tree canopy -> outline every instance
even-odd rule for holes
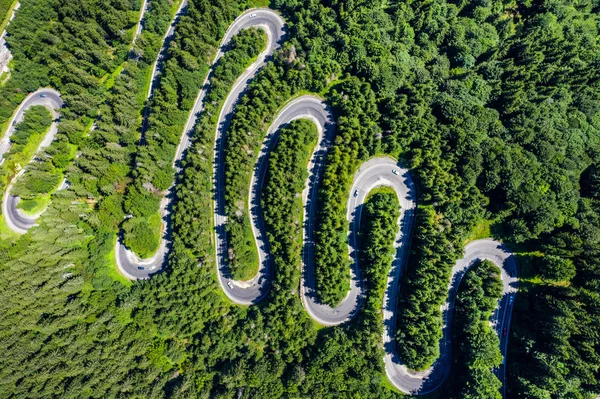
[[[191,146],[176,177],[170,165],[188,115],[226,28],[243,10],[265,4],[261,1],[189,0],[167,50],[155,92],[148,105],[148,129],[139,145],[151,69],[178,1],[150,0],[141,35],[130,52],[142,0],[24,0],[8,29],[7,41],[14,57],[9,80],[0,85],[0,123],[3,127],[26,95],[43,86],[59,89],[65,102],[56,139],[31,168],[31,176],[15,189],[23,196],[45,194],[50,183],[66,177],[71,187],[52,193],[50,206],[27,235],[13,236],[0,224],[0,387],[1,397],[285,398],[294,397],[401,398],[386,382],[382,343],[382,299],[393,252],[399,201],[390,191],[375,192],[364,204],[359,253],[367,285],[365,302],[354,319],[336,327],[318,326],[305,311],[300,296],[302,210],[298,197],[315,131],[306,120],[287,125],[273,153],[261,201],[275,268],[271,292],[258,304],[245,307],[232,304],[223,293],[216,275],[211,183],[216,115],[233,82],[266,43],[259,31],[243,31],[215,71],[206,107],[195,126]],[[439,355],[443,305],[451,271],[467,240],[477,234],[500,239],[516,253],[520,276],[506,362],[509,398],[588,398],[600,392],[600,33],[600,5],[596,0],[562,1],[498,0],[307,0],[272,0],[269,5],[286,19],[287,39],[249,85],[232,115],[227,154],[227,203],[234,215],[237,202],[245,199],[257,148],[278,108],[297,93],[318,92],[333,109],[337,134],[327,157],[318,196],[315,244],[318,299],[332,305],[344,298],[349,286],[346,204],[353,175],[364,160],[385,153],[409,168],[417,183],[418,207],[397,316],[397,356],[411,369],[427,369]],[[497,271],[485,262],[468,273],[461,287],[454,333],[465,339],[455,340],[453,393],[460,397],[496,397],[499,385],[490,369],[498,365],[497,339],[486,324],[497,297]],[[156,216],[161,194],[174,182],[173,243],[164,272],[134,284],[119,275],[114,264],[115,237],[124,228],[141,255],[157,243]],[[231,245],[244,261],[237,270],[252,270],[253,248],[247,241],[248,214],[244,207],[241,218],[230,225]],[[19,128],[9,157],[23,156],[28,140],[49,121],[34,108],[25,116],[33,131]],[[8,174],[0,180],[5,195]]]

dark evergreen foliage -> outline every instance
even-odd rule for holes
[[[271,182],[284,179],[289,184],[265,187],[264,210],[277,269],[271,293],[257,306],[239,307],[226,300],[216,279],[211,202],[212,150],[216,109],[247,58],[226,61],[211,113],[202,114],[176,190],[173,243],[166,272],[133,285],[121,279],[112,263],[115,240],[126,212],[138,216],[155,214],[158,197],[144,189],[145,182],[163,191],[174,179],[170,164],[186,118],[225,29],[241,11],[257,2],[214,0],[190,0],[169,49],[158,89],[152,100],[146,145],[137,147],[149,71],[169,21],[164,11],[173,9],[170,0],[151,0],[145,31],[130,58],[129,47],[141,0],[25,0],[10,27],[8,41],[14,56],[10,79],[0,89],[0,122],[6,122],[27,93],[48,85],[60,90],[66,103],[57,140],[41,158],[50,166],[39,171],[64,171],[72,188],[54,193],[51,205],[27,236],[0,239],[0,397],[49,397],[238,398],[321,397],[383,398],[400,396],[385,385],[381,343],[381,291],[389,261],[396,203],[390,194],[377,194],[366,203],[360,242],[369,295],[356,319],[342,326],[319,330],[304,311],[298,292],[302,209],[295,198],[307,159],[301,145],[312,130],[302,122],[292,125],[276,150],[282,161],[269,170]],[[521,280],[515,304],[507,366],[510,398],[587,398],[600,392],[600,205],[598,161],[600,145],[600,6],[597,1],[490,1],[274,0],[270,4],[285,16],[289,34],[283,47],[255,78],[237,107],[228,135],[234,144],[255,150],[277,109],[296,92],[321,92],[334,110],[338,129],[320,190],[317,235],[319,294],[325,303],[337,303],[348,287],[346,201],[351,180],[360,162],[376,154],[390,154],[410,168],[418,183],[419,207],[398,318],[399,357],[412,368],[427,368],[437,357],[442,305],[450,271],[471,231],[484,222],[517,252]],[[465,281],[464,316],[454,329],[464,331],[463,354],[454,358],[465,379],[495,387],[488,368],[494,363],[492,336],[477,327],[488,316],[495,280],[475,272]],[[255,156],[239,161],[240,177],[228,176],[229,204],[248,194],[248,174]],[[484,336],[490,352],[470,351]],[[228,163],[238,162],[232,150]]]

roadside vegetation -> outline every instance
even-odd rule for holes
[[[36,150],[50,126],[52,121],[52,115],[44,106],[33,106],[26,111],[22,121],[14,126],[14,131],[10,138],[11,148],[4,155],[5,162],[3,163],[2,170],[3,177],[2,180],[4,187],[8,184],[8,179],[13,177],[22,168],[27,165],[34,155]]]
[[[377,143],[374,138],[381,132],[375,121],[379,118],[375,94],[369,84],[352,76],[333,88],[328,99],[333,106],[336,117],[336,136],[333,147],[327,155],[327,162],[319,188],[318,209],[315,233],[315,269],[319,299],[330,306],[336,306],[346,295],[350,286],[350,263],[347,250],[348,245],[347,236],[349,227],[346,217],[346,205],[354,174],[361,162],[377,152]]]
[[[0,0],[0,35],[4,30],[10,19],[14,6],[17,2],[17,0]]]
[[[178,84],[171,75],[164,73],[163,81],[153,98],[149,118],[149,128],[145,134],[144,143],[138,147],[135,159],[136,167],[133,171],[133,183],[128,187],[124,203],[126,212],[134,216],[123,224],[125,244],[143,258],[152,255],[159,247],[161,235],[161,225],[158,212],[160,201],[172,184],[175,177],[172,165],[176,150],[193,101],[186,101],[179,110],[173,110],[173,101],[176,101],[177,93],[172,91],[172,84]],[[230,88],[241,73],[263,49],[267,43],[263,31],[252,29],[243,31],[233,39],[230,47],[219,63],[210,79],[210,94],[206,99],[206,103],[222,104]],[[202,67],[195,60],[193,64],[187,63],[196,80],[204,77],[198,73],[207,71],[206,66]],[[189,95],[193,94],[192,87],[181,86]],[[213,107],[217,115],[221,107]],[[234,271],[237,263],[232,261]],[[200,83],[193,87],[200,88]]]
[[[296,93],[319,92],[333,84],[326,97],[335,114],[337,131],[321,184],[316,240],[318,295],[324,303],[336,304],[346,293],[348,281],[346,202],[351,178],[360,162],[375,154],[389,154],[411,169],[418,185],[419,205],[398,317],[398,355],[410,368],[425,369],[436,359],[441,329],[441,312],[451,267],[460,255],[465,240],[481,220],[493,220],[488,233],[504,242],[518,254],[521,282],[515,305],[507,364],[509,396],[530,398],[587,398],[600,392],[600,338],[598,334],[600,299],[600,142],[599,8],[597,2],[445,1],[271,0],[287,21],[288,36],[282,48],[254,79],[238,105],[227,137],[254,152],[277,109]],[[130,35],[139,15],[140,1],[111,2],[38,0],[25,2],[8,29],[14,63],[10,79],[0,89],[0,123],[5,123],[28,92],[50,85],[61,92],[66,103],[56,142],[78,147],[65,171],[72,188],[56,192],[38,227],[23,235],[0,243],[0,397],[106,397],[251,398],[316,397],[392,398],[402,396],[388,387],[382,363],[380,286],[384,280],[392,207],[384,195],[371,197],[373,223],[363,220],[363,227],[382,234],[361,233],[361,246],[378,237],[383,252],[364,251],[368,288],[366,302],[354,321],[341,326],[319,329],[304,311],[298,290],[299,254],[276,256],[275,280],[268,296],[259,305],[243,307],[230,304],[217,283],[211,205],[212,151],[217,104],[199,122],[175,194],[173,244],[166,271],[148,280],[124,285],[111,262],[116,236],[127,213],[157,214],[157,203],[134,191],[148,182],[162,191],[173,182],[172,155],[193,102],[226,27],[249,3],[242,1],[190,0],[188,13],[179,22],[151,108],[147,143],[137,151],[147,77],[168,22],[163,10],[172,10],[169,0],[150,0],[156,23],[136,44],[137,57],[129,58]],[[479,352],[463,361],[462,370],[495,358]],[[278,216],[296,224],[302,209]],[[270,233],[270,245],[284,252],[278,234]],[[248,183],[227,182],[228,187],[247,193]],[[242,175],[256,157],[250,154],[239,167]],[[301,231],[293,228],[290,242],[301,240]],[[295,197],[288,185],[282,198]],[[112,74],[115,85],[104,85]]]
[[[492,370],[499,367],[502,362],[502,356],[499,349],[500,339],[489,323],[493,312],[496,308],[501,297],[503,287],[500,278],[500,269],[490,261],[486,260],[471,267],[465,274],[460,284],[455,306],[453,352],[454,363],[452,376],[454,396],[466,399],[488,398],[493,399],[502,399],[501,389],[502,383],[494,374]]]
[[[400,214],[400,206],[396,192],[388,188],[376,190],[366,201],[362,213],[361,227],[359,233],[359,264],[364,271],[369,291],[367,298],[368,303],[365,308],[376,313],[372,320],[382,324],[382,307],[384,292],[386,288],[387,277],[396,253],[394,246],[394,241],[399,228],[398,221]]]
[[[305,119],[299,119],[292,122],[280,130],[279,137],[275,150],[269,155],[268,164],[268,170],[261,198],[261,206],[267,231],[267,240],[275,265],[275,273],[279,274],[283,271],[295,270],[292,276],[284,275],[277,278],[278,281],[292,280],[285,284],[295,288],[300,285],[300,274],[297,265],[301,264],[302,248],[303,212],[302,195],[308,176],[307,165],[317,142],[318,135],[316,127],[313,122]]]
[[[60,186],[61,173],[51,174],[37,173],[47,166],[39,157],[44,154],[38,154],[37,162],[31,162],[36,154],[38,148],[48,131],[52,122],[52,114],[44,106],[33,106],[25,113],[22,121],[15,125],[15,130],[10,138],[11,144],[10,150],[4,154],[5,161],[0,172],[1,180],[1,187],[6,188],[9,183],[16,178],[10,194],[21,197],[18,207],[28,214],[36,214],[44,210],[50,199],[50,193]],[[27,168],[25,173],[17,177],[17,175],[23,168]],[[61,159],[58,155],[55,162],[60,165]]]

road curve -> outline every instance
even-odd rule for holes
[[[121,231],[115,245],[115,256],[118,269],[125,277],[131,280],[144,279],[148,278],[153,274],[161,270],[166,261],[169,243],[166,237],[162,239],[156,252],[152,257],[144,259],[141,258],[123,244],[123,234]],[[163,37],[161,48],[153,64],[148,91],[146,95],[146,101],[140,135],[140,144],[142,144],[148,127],[147,123],[149,114],[149,101],[154,91],[158,84],[159,76],[163,67],[163,62],[166,56],[170,42],[174,37],[176,27],[187,6],[187,0],[182,0],[171,22],[167,31]],[[164,234],[167,235],[166,226],[166,210],[170,202],[166,195],[161,201],[160,206],[160,211],[163,216],[163,224]],[[141,33],[142,20],[140,17],[140,24],[138,28]],[[147,5],[143,4],[144,10],[147,10]]]
[[[484,239],[471,242],[465,248],[465,253],[463,258],[457,261],[452,270],[452,276],[448,288],[448,297],[442,308],[443,320],[443,336],[440,342],[440,356],[431,368],[421,372],[409,371],[401,362],[395,353],[395,342],[394,338],[396,329],[395,310],[399,294],[399,290],[392,288],[388,281],[384,302],[384,346],[386,353],[384,360],[386,372],[389,379],[395,387],[406,393],[421,395],[432,393],[439,388],[450,374],[452,363],[452,333],[454,313],[454,306],[457,290],[464,275],[469,268],[482,260],[490,260],[500,268],[503,285],[503,295],[491,320],[500,339],[500,349],[503,356],[507,356],[507,346],[514,298],[517,290],[517,269],[514,256],[502,243],[489,239]],[[494,370],[503,385],[503,398],[505,394],[505,369],[503,363],[498,370]],[[401,276],[402,270],[397,272]]]
[[[252,222],[252,228],[257,245],[259,256],[259,270],[256,276],[248,281],[236,281],[231,279],[227,263],[227,248],[225,227],[226,221],[224,209],[225,202],[224,193],[224,168],[221,161],[218,168],[221,172],[216,178],[214,213],[215,233],[218,252],[216,256],[219,281],[224,291],[229,298],[236,303],[246,305],[258,302],[268,293],[273,276],[273,263],[270,257],[260,202],[261,194],[268,165],[268,155],[274,148],[278,140],[280,129],[295,119],[308,119],[316,125],[318,132],[317,144],[310,158],[309,168],[311,172],[303,192],[303,203],[306,204],[306,200],[310,195],[311,201],[306,211],[313,211],[320,172],[324,162],[324,156],[332,142],[335,132],[332,112],[322,99],[312,95],[304,95],[294,99],[285,105],[276,116],[268,129],[260,150],[257,162],[252,174],[248,201]],[[223,156],[219,160],[224,161]]]
[[[400,200],[400,215],[398,219],[398,230],[394,243],[396,256],[388,275],[383,301],[384,345],[385,353],[384,362],[387,376],[394,386],[403,392],[420,395],[431,393],[440,387],[449,375],[452,363],[452,333],[455,298],[459,284],[466,271],[479,260],[489,259],[500,267],[504,295],[492,317],[494,327],[501,340],[501,352],[505,357],[513,302],[517,283],[515,258],[504,245],[492,240],[480,240],[472,242],[465,247],[465,256],[457,262],[453,269],[446,302],[442,308],[444,325],[439,358],[431,368],[422,372],[414,372],[406,368],[396,354],[395,342],[397,305],[400,293],[400,283],[409,253],[411,236],[416,209],[416,188],[408,170],[398,166],[396,161],[389,158],[374,158],[361,165],[354,178],[347,205],[347,218],[351,227],[349,239],[349,253],[353,260],[351,272],[351,288],[345,299],[335,308],[320,303],[316,292],[312,233],[312,222],[316,215],[316,195],[321,167],[329,144],[333,138],[334,126],[328,108],[314,97],[304,96],[289,103],[278,115],[269,129],[263,143],[251,181],[249,204],[253,230],[259,254],[260,265],[259,274],[249,282],[237,282],[229,279],[224,261],[226,254],[226,246],[222,239],[219,245],[220,253],[217,257],[220,284],[228,297],[237,303],[245,305],[258,302],[268,291],[274,272],[265,235],[265,230],[259,201],[267,165],[266,158],[277,142],[277,133],[281,126],[296,118],[308,118],[313,120],[319,129],[319,143],[312,156],[309,167],[310,175],[303,193],[304,215],[304,227],[303,272],[301,283],[301,297],[306,310],[313,319],[324,325],[338,325],[351,319],[361,307],[365,292],[358,263],[357,240],[363,203],[372,189],[385,186],[393,189]],[[505,373],[503,364],[496,373],[505,386]],[[316,120],[312,110],[303,104],[311,99],[311,105],[320,115]],[[217,225],[217,232],[224,227]]]
[[[23,120],[25,112],[31,107],[39,105],[43,106],[49,110],[53,117],[53,121],[47,133],[38,147],[37,152],[51,144],[57,132],[57,126],[60,115],[59,110],[63,105],[60,93],[53,89],[44,88],[36,91],[28,95],[20,105],[9,122],[8,128],[0,141],[0,165],[4,162],[4,154],[9,151],[11,146],[10,137],[15,131],[15,125]],[[10,191],[14,183],[21,175],[25,169],[24,167],[12,180],[7,187],[2,200],[2,213],[9,228],[15,232],[21,234],[25,234],[35,223],[40,214],[33,216],[25,215],[17,206],[19,201],[18,197],[10,195]]]
[[[334,129],[330,111],[317,97],[303,96],[292,101],[282,109],[267,132],[251,181],[249,200],[253,231],[259,252],[260,266],[258,274],[250,281],[240,282],[231,280],[225,259],[227,248],[225,228],[226,220],[224,209],[224,160],[223,147],[224,139],[235,104],[253,76],[279,44],[284,34],[282,19],[270,9],[248,10],[234,21],[226,33],[212,65],[223,55],[224,47],[239,30],[253,26],[265,29],[269,40],[267,48],[236,82],[226,100],[219,116],[214,152],[215,161],[213,172],[215,196],[214,201],[214,218],[217,249],[216,256],[219,281],[223,290],[231,300],[239,304],[248,305],[259,301],[268,293],[273,273],[259,202],[267,164],[266,160],[277,140],[277,134],[282,126],[294,119],[307,118],[313,121],[319,130],[319,140],[309,164],[310,175],[303,193],[305,223],[301,296],[308,313],[318,322],[325,325],[338,325],[351,319],[361,307],[364,291],[358,263],[356,239],[359,228],[362,205],[368,193],[375,187],[389,186],[397,193],[401,204],[398,233],[395,240],[396,258],[389,272],[383,307],[385,362],[386,374],[395,387],[406,393],[427,394],[439,388],[449,374],[451,362],[453,311],[457,288],[467,269],[479,259],[489,259],[501,268],[504,285],[504,295],[492,320],[501,340],[501,354],[506,355],[507,340],[513,301],[516,290],[516,266],[514,258],[502,244],[491,240],[481,240],[470,243],[465,249],[465,257],[456,263],[448,289],[448,298],[442,309],[444,322],[443,337],[440,343],[440,357],[430,369],[422,372],[412,372],[403,365],[395,353],[396,310],[400,284],[408,253],[416,206],[416,189],[408,171],[389,158],[375,158],[363,164],[355,176],[352,188],[347,207],[347,217],[351,225],[349,252],[354,261],[351,271],[351,288],[345,299],[335,309],[318,302],[315,285],[313,260],[312,223],[316,215],[316,194],[320,172]],[[132,279],[147,278],[164,265],[169,241],[164,236],[159,250],[153,258],[141,260],[117,242],[117,262],[122,273]],[[176,168],[190,144],[191,134],[199,113],[203,111],[203,103],[211,72],[203,84],[187,123],[173,164]],[[167,195],[161,203],[161,211],[166,224],[171,195]],[[504,384],[504,367],[496,371]]]
[[[268,42],[266,48],[235,82],[222,107],[217,126],[215,154],[219,151],[218,145],[222,145],[221,134],[227,130],[233,109],[238,100],[250,81],[267,60],[279,46],[284,34],[284,21],[277,13],[269,9],[252,9],[243,13],[230,25],[221,41],[218,51],[213,60],[210,71],[202,85],[186,124],[178,147],[175,155],[173,165],[179,174],[179,164],[190,145],[194,127],[199,115],[204,110],[204,100],[215,65],[223,55],[232,38],[241,31],[253,27],[263,29],[267,36]],[[174,196],[174,184],[168,191],[161,202],[160,209],[163,221],[163,236],[157,253],[149,259],[141,259],[122,244],[122,236],[117,240],[115,248],[116,261],[118,268],[123,275],[131,280],[146,279],[164,267],[170,246],[169,237],[169,225],[171,202]]]

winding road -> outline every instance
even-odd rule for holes
[[[313,222],[316,218],[317,190],[326,154],[335,133],[333,114],[318,97],[307,95],[296,98],[282,108],[269,128],[263,141],[251,179],[248,203],[259,259],[259,272],[249,281],[233,281],[227,264],[228,248],[226,240],[225,192],[223,136],[228,127],[228,119],[223,116],[229,113],[242,90],[235,86],[220,116],[215,145],[214,186],[214,219],[218,276],[222,289],[233,302],[243,305],[256,304],[268,294],[274,272],[260,206],[260,197],[268,164],[268,155],[275,146],[280,128],[295,119],[304,118],[311,120],[319,130],[318,142],[308,166],[309,174],[303,193],[304,215],[304,240],[301,297],[306,310],[314,320],[326,326],[338,325],[351,319],[360,310],[365,294],[357,256],[357,234],[359,230],[362,205],[369,192],[376,187],[387,186],[395,190],[401,205],[398,232],[395,240],[396,258],[389,272],[383,307],[384,329],[383,341],[386,354],[384,360],[387,375],[394,386],[405,393],[426,394],[437,390],[449,375],[452,361],[452,323],[456,290],[466,270],[478,260],[489,259],[501,268],[504,285],[504,295],[492,320],[501,340],[501,351],[505,356],[510,318],[516,285],[516,267],[513,255],[499,243],[491,240],[481,240],[470,243],[465,249],[465,257],[458,261],[452,272],[452,278],[448,288],[448,298],[442,310],[444,325],[440,349],[441,356],[431,368],[422,372],[413,372],[402,364],[395,351],[396,309],[402,276],[408,255],[416,207],[416,189],[409,172],[390,158],[375,158],[363,164],[355,175],[347,206],[347,218],[351,226],[349,241],[349,254],[353,259],[350,290],[342,302],[334,308],[320,302],[316,290],[314,265]],[[504,381],[503,365],[496,373]],[[237,82],[247,82],[248,76],[243,76]]]
[[[517,286],[517,270],[514,256],[501,244],[492,240],[480,240],[472,242],[465,247],[465,256],[454,265],[448,288],[448,296],[442,310],[444,324],[439,358],[430,369],[420,372],[409,371],[398,358],[395,349],[396,315],[402,277],[407,261],[416,209],[416,188],[409,172],[390,158],[374,158],[364,163],[355,174],[347,205],[347,219],[350,224],[349,253],[353,260],[351,271],[351,287],[345,299],[335,308],[322,304],[316,291],[314,263],[313,225],[316,215],[318,186],[326,156],[335,134],[335,126],[331,109],[317,96],[306,95],[293,99],[283,107],[274,119],[265,136],[251,180],[248,203],[260,262],[258,274],[249,281],[233,281],[227,265],[226,218],[225,213],[224,140],[235,105],[253,77],[280,44],[285,34],[284,22],[279,15],[268,9],[249,10],[236,19],[226,32],[208,75],[199,93],[187,123],[172,165],[179,171],[179,164],[190,144],[191,135],[199,114],[204,109],[204,100],[213,68],[233,36],[241,30],[251,27],[264,28],[268,38],[268,46],[255,61],[236,81],[225,101],[219,116],[215,139],[213,173],[214,201],[214,220],[218,279],[223,290],[233,302],[244,305],[254,304],[264,298],[269,291],[274,273],[260,207],[260,197],[268,164],[268,155],[276,144],[280,128],[295,119],[303,118],[311,120],[318,127],[319,139],[308,166],[309,176],[302,194],[304,207],[304,226],[303,267],[301,283],[301,297],[306,310],[315,321],[328,326],[338,325],[352,319],[361,308],[365,293],[357,253],[357,240],[363,203],[369,192],[376,187],[389,186],[397,193],[401,207],[395,244],[396,256],[388,275],[383,304],[384,333],[382,337],[385,351],[384,362],[387,376],[394,386],[405,393],[426,394],[437,390],[450,374],[452,361],[452,325],[456,292],[467,269],[479,260],[488,259],[501,268],[504,294],[491,320],[500,338],[502,353],[505,357],[513,302]],[[169,248],[168,233],[169,211],[174,191],[172,186],[161,204],[165,234],[162,238],[160,248],[152,258],[144,260],[138,258],[117,241],[116,251],[117,263],[122,273],[132,279],[148,278],[163,267]],[[495,371],[504,384],[505,374],[503,366]]]
[[[214,211],[215,235],[218,251],[216,258],[220,284],[228,297],[237,304],[247,305],[256,303],[268,293],[274,272],[272,263],[269,257],[268,247],[260,205],[260,197],[268,164],[268,155],[277,143],[280,128],[296,119],[308,119],[315,123],[318,131],[317,145],[310,158],[309,168],[312,173],[303,192],[304,201],[310,196],[312,204],[316,201],[317,178],[324,162],[324,155],[331,144],[335,133],[335,128],[331,112],[326,104],[318,97],[311,95],[304,95],[291,101],[283,107],[270,125],[260,150],[258,161],[252,174],[248,204],[252,214],[252,228],[256,239],[259,256],[259,270],[256,276],[248,281],[236,281],[231,279],[229,269],[226,262],[227,256],[225,202],[225,189],[224,162],[217,162],[214,176],[215,196]],[[224,161],[222,145],[218,147],[218,159]]]
[[[165,237],[162,238],[158,250],[152,257],[145,259],[140,258],[136,254],[123,244],[123,237],[121,232],[115,244],[115,257],[118,269],[125,277],[131,280],[143,279],[147,279],[153,274],[161,270],[166,261],[169,242],[167,238],[167,232],[165,228]],[[146,95],[146,102],[140,135],[140,144],[143,144],[145,133],[148,127],[147,123],[149,114],[149,101],[158,84],[160,74],[163,68],[163,62],[166,56],[170,42],[174,38],[176,26],[182,16],[185,12],[187,4],[187,0],[182,0],[163,38],[161,48],[153,64],[148,91]],[[173,191],[171,187],[169,196],[163,197],[160,204],[160,211],[163,218],[163,228],[168,222],[168,218],[167,211]]]
[[[11,147],[10,137],[15,132],[15,125],[22,121],[27,110],[33,106],[43,106],[51,112],[53,117],[53,121],[49,129],[36,151],[36,153],[51,144],[57,132],[57,126],[60,115],[58,110],[63,106],[63,102],[60,93],[53,89],[44,88],[30,94],[25,98],[18,108],[9,122],[8,128],[0,142],[0,165],[4,160],[3,156]],[[2,213],[9,228],[15,232],[21,234],[25,234],[30,228],[34,226],[40,214],[32,216],[24,214],[17,206],[20,198],[10,195],[10,191],[14,183],[21,175],[25,171],[24,167],[12,180],[7,187],[2,200]]]
[[[37,149],[36,153],[50,145],[54,139],[58,129],[58,122],[60,115],[58,111],[64,105],[60,93],[53,89],[43,88],[28,95],[18,108],[9,122],[7,130],[0,141],[0,166],[4,161],[3,155],[11,148],[10,136],[14,133],[14,126],[22,120],[26,111],[33,106],[40,105],[45,107],[52,113],[53,121],[49,130]],[[24,234],[35,225],[37,220],[43,211],[35,215],[27,215],[18,208],[19,198],[10,194],[13,184],[25,172],[24,167],[12,180],[8,186],[2,200],[2,213],[9,228],[18,234]],[[4,39],[6,32],[5,30],[0,37],[0,74],[5,67],[10,60],[11,56]],[[135,32],[130,47],[132,49],[143,28],[143,19],[148,7],[148,0],[143,0]],[[11,21],[15,16],[15,12],[21,4],[17,3],[12,12]],[[61,188],[65,186],[66,181],[62,181]]]
[[[227,130],[230,118],[236,103],[250,81],[279,46],[284,33],[284,20],[275,12],[268,9],[252,9],[242,14],[230,25],[221,41],[218,51],[214,58],[209,72],[195,101],[194,105],[184,129],[181,140],[175,155],[173,165],[179,174],[179,164],[190,145],[194,127],[200,114],[204,108],[204,101],[209,85],[209,80],[218,61],[223,55],[231,39],[242,30],[254,27],[264,30],[267,36],[267,45],[265,49],[237,80],[225,101],[220,113],[216,140],[217,146],[222,145],[221,134]],[[161,270],[165,266],[170,244],[169,237],[170,211],[174,194],[174,186],[173,184],[161,201],[160,208],[163,225],[163,235],[157,252],[150,258],[142,259],[122,244],[122,236],[117,240],[115,248],[116,261],[118,268],[123,275],[132,280],[148,278]]]
[[[460,282],[467,270],[481,260],[490,260],[500,268],[503,285],[503,295],[496,310],[493,314],[491,320],[500,339],[500,348],[502,355],[506,358],[513,303],[517,288],[517,269],[514,256],[502,243],[489,239],[484,239],[471,242],[465,248],[465,254],[463,258],[457,261],[452,270],[452,275],[448,290],[448,297],[442,308],[443,322],[443,335],[440,341],[440,356],[431,368],[421,372],[415,372],[407,369],[398,358],[395,351],[396,313],[396,306],[400,292],[398,288],[404,265],[396,260],[388,277],[388,286],[385,293],[384,302],[384,346],[386,353],[384,360],[387,376],[394,386],[403,392],[420,395],[432,393],[439,388],[449,376],[452,364],[452,334],[455,299]],[[503,385],[503,397],[505,397],[505,368],[503,363],[495,372]]]

